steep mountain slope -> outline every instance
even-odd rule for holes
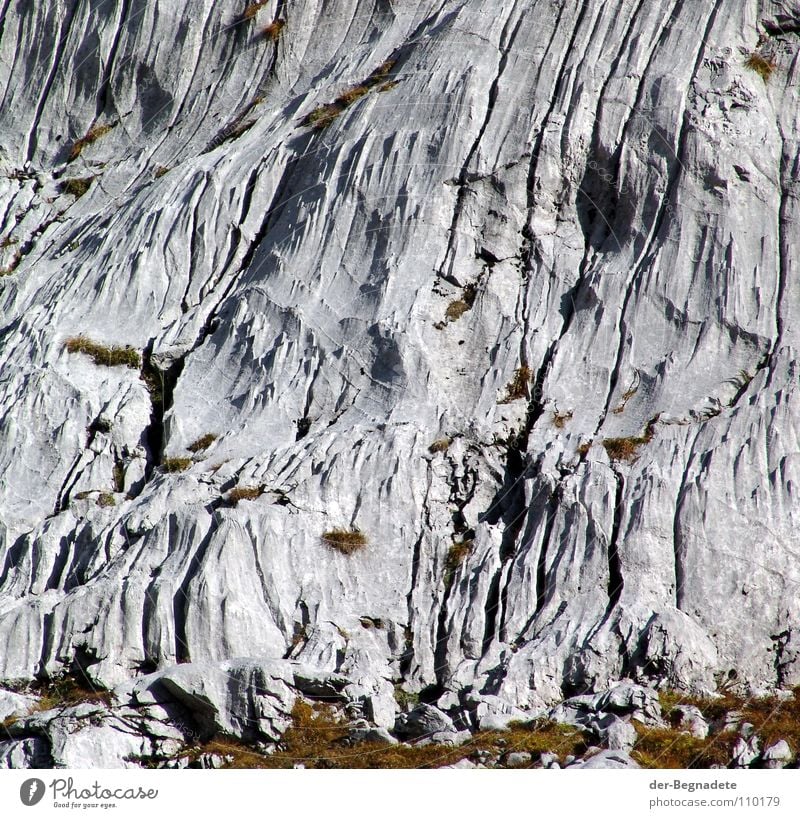
[[[0,677],[9,686],[76,672],[124,697],[164,683],[191,710],[198,684],[227,690],[243,721],[221,726],[239,735],[255,718],[259,736],[279,735],[296,691],[335,690],[380,727],[396,724],[395,686],[422,695],[453,715],[526,713],[621,679],[711,693],[723,679],[753,692],[800,684],[800,538],[797,351],[800,3],[729,0],[436,0],[269,0],[244,18],[239,3],[54,0],[35,4],[6,0],[0,9],[0,408]],[[266,716],[251,690],[267,678],[280,687],[280,707]],[[356,530],[367,540],[348,554],[330,532]],[[93,739],[83,760],[107,763]],[[234,503],[235,487],[258,489]]]

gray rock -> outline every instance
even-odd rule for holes
[[[36,769],[51,768],[53,764],[49,746],[46,741],[40,738],[25,738],[20,740],[0,741],[0,769]]]
[[[408,713],[400,714],[395,725],[395,732],[400,736],[406,738],[419,738],[443,732],[457,732],[452,719],[434,706],[422,703]]]
[[[637,742],[638,736],[634,727],[630,722],[616,718],[605,728],[604,737],[610,750],[629,752]]]
[[[794,755],[788,743],[784,740],[780,740],[769,747],[764,751],[762,758],[763,766],[768,769],[780,769],[786,767],[791,764],[794,759]]]
[[[737,739],[732,748],[732,765],[739,768],[750,767],[760,758],[760,741],[757,735],[753,735],[748,738],[741,737]]]
[[[698,708],[691,705],[680,705],[675,707],[673,712],[677,715],[677,723],[679,728],[689,733],[696,738],[700,739],[704,739],[708,736],[709,730],[709,725]]]
[[[12,691],[0,690],[0,722],[21,717],[27,715],[35,709],[37,705],[37,698],[32,695],[16,693]]]
[[[532,755],[527,752],[510,752],[504,758],[504,762],[507,767],[516,767],[529,766],[532,761]]]
[[[398,743],[398,740],[383,728],[365,726],[350,729],[348,736],[350,742],[354,744],[362,743],[385,744],[389,745]]]
[[[386,685],[400,678],[409,689],[480,690],[526,713],[557,705],[565,689],[604,692],[621,677],[705,693],[731,669],[753,690],[800,685],[800,566],[796,557],[800,330],[798,256],[796,31],[800,16],[795,0],[678,3],[671,15],[658,3],[464,1],[405,5],[360,38],[351,32],[374,12],[368,0],[340,4],[336,26],[316,25],[316,11],[282,8],[289,22],[278,41],[240,48],[250,37],[221,4],[139,2],[136,15],[63,15],[62,3],[5,3],[0,61],[0,134],[0,682],[25,681],[85,666],[91,679],[113,688],[156,668],[163,702],[199,713],[204,730],[225,726],[259,740],[280,735],[292,700],[308,682],[342,697],[372,723],[389,730],[397,714]],[[391,58],[390,77],[318,130],[302,126],[303,119]],[[588,721],[605,712],[658,722],[652,699],[621,689],[583,713]],[[80,334],[101,345],[146,351],[146,372],[64,347]],[[67,756],[88,764],[116,763],[125,741],[108,756],[98,743]],[[743,61],[756,46],[778,64],[768,84]],[[325,532],[358,527],[368,542],[346,554]],[[302,680],[256,670],[289,659],[303,665]],[[230,501],[231,486],[265,489],[257,499]],[[506,714],[472,712],[491,726]]]
[[[627,753],[617,750],[602,750],[588,758],[569,765],[569,769],[636,769],[640,767]]]

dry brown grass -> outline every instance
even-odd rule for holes
[[[135,369],[141,368],[141,359],[138,351],[129,346],[122,347],[116,346],[108,347],[90,340],[83,335],[69,338],[64,342],[64,348],[69,352],[75,354],[84,354],[91,358],[96,365],[111,367],[118,366],[124,366]]]
[[[277,41],[280,37],[286,25],[285,20],[276,19],[262,29],[262,36],[267,40],[273,42]]]
[[[291,769],[296,763],[312,769],[420,769],[446,766],[468,757],[478,750],[488,750],[499,756],[506,751],[530,752],[536,760],[544,752],[555,752],[562,761],[567,754],[578,755],[585,751],[587,744],[585,736],[574,728],[542,721],[523,725],[512,725],[509,731],[480,733],[460,747],[433,745],[422,747],[407,744],[389,745],[364,743],[352,747],[345,744],[349,728],[339,720],[332,707],[297,701],[293,711],[293,724],[284,734],[278,751],[271,755],[263,755],[234,740],[219,738],[190,750],[185,755],[193,759],[204,753],[215,753],[229,758],[227,768],[264,769]]]
[[[474,543],[474,539],[468,539],[458,542],[453,542],[449,549],[445,559],[445,583],[449,585],[457,571],[471,553]]]
[[[377,87],[377,91],[380,93],[386,92],[394,88],[399,85],[399,82],[395,80],[383,83]]]
[[[340,93],[333,102],[320,105],[304,117],[300,124],[305,127],[310,127],[316,130],[322,130],[328,126],[343,112],[352,104],[367,94],[374,87],[383,84],[386,77],[395,65],[395,61],[386,61],[368,76],[366,80]]]
[[[90,187],[94,177],[85,177],[81,178],[73,178],[65,180],[60,184],[60,188],[63,193],[74,196],[76,199],[81,197],[87,193]]]
[[[655,426],[658,420],[658,415],[648,422],[644,434],[640,436],[636,436],[616,438],[607,438],[602,441],[604,447],[609,457],[613,461],[633,462],[638,456],[638,452],[641,447],[649,443],[653,439],[655,432]]]
[[[348,88],[337,96],[335,103],[345,108],[351,105],[361,98],[369,93],[369,88],[365,85],[358,85]]]
[[[592,444],[591,440],[590,442],[585,442],[581,444],[577,447],[577,452],[582,458],[590,451]]]
[[[464,300],[460,299],[450,303],[446,309],[445,316],[448,321],[454,321],[459,319],[465,312],[469,311],[470,307]]]
[[[746,68],[756,73],[761,77],[765,84],[769,82],[777,67],[777,65],[773,60],[766,57],[758,52],[752,52],[746,59],[744,64]]]
[[[85,135],[74,142],[69,155],[69,161],[73,161],[79,157],[85,148],[94,143],[104,135],[111,131],[113,126],[108,124],[96,125],[89,129]]]
[[[736,738],[735,732],[720,734],[703,739],[699,739],[685,732],[667,728],[650,728],[633,721],[638,738],[631,755],[642,767],[650,769],[680,769],[701,768],[706,769],[714,765],[726,766],[730,762],[732,745]]]
[[[243,487],[237,487],[230,491],[227,498],[230,505],[235,506],[241,501],[247,501],[256,499],[262,495],[264,490],[261,486],[255,487],[256,486],[247,487],[241,486]]]
[[[173,457],[163,459],[161,466],[164,472],[171,473],[176,473],[181,472],[187,469],[193,464],[191,458]]]
[[[429,445],[428,450],[431,454],[439,453],[447,451],[452,443],[452,439],[449,437],[443,437],[435,440]]]
[[[78,680],[73,676],[65,675],[41,684],[32,691],[40,696],[36,706],[36,711],[41,712],[61,707],[66,707],[84,703],[94,703],[106,705],[111,704],[111,696],[109,692],[101,688],[90,685],[87,680]]]
[[[268,0],[262,0],[259,2],[252,2],[247,5],[241,15],[241,21],[246,21],[255,18],[260,10],[268,4]]]
[[[321,130],[327,127],[341,114],[343,109],[333,104],[324,104],[314,109],[303,119],[302,124],[305,126],[310,127],[316,130]]]
[[[528,365],[522,365],[516,371],[511,381],[506,388],[506,395],[497,403],[502,404],[508,404],[514,401],[528,397],[529,393],[529,384],[533,375]]]
[[[116,505],[116,502],[113,494],[106,492],[101,492],[97,499],[96,504],[101,507],[112,507]]]
[[[572,411],[564,413],[556,412],[553,413],[553,424],[556,428],[560,429],[564,428],[565,424],[574,417]]]
[[[217,434],[208,433],[198,438],[186,447],[189,452],[197,453],[203,451],[210,447],[217,439]]]
[[[0,269],[0,277],[12,274],[15,271],[21,260],[21,254],[17,251],[13,254],[9,263]]]
[[[352,554],[366,546],[368,542],[368,538],[357,528],[350,529],[336,528],[323,533],[321,539],[327,545],[344,554]]]
[[[159,165],[154,168],[154,178],[160,178],[165,175],[169,172],[169,167]]]

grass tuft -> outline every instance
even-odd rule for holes
[[[443,437],[433,441],[428,447],[428,451],[432,454],[440,453],[448,450],[452,442],[451,437]]]
[[[96,125],[89,129],[85,135],[74,142],[69,155],[69,161],[73,161],[79,157],[84,149],[95,142],[104,135],[111,131],[113,126],[108,124]]]
[[[655,431],[655,426],[658,420],[658,415],[647,423],[645,433],[641,436],[636,436],[617,438],[608,438],[602,441],[604,447],[609,457],[613,461],[633,462],[638,456],[638,452],[639,448],[649,443],[653,439]]]
[[[257,487],[237,487],[230,491],[227,498],[230,505],[235,507],[240,501],[253,500],[261,496],[264,492],[263,488],[259,486]]]
[[[197,453],[203,451],[210,447],[217,439],[217,434],[208,433],[198,438],[186,447],[189,452]]]
[[[275,42],[279,39],[286,25],[284,20],[276,19],[262,29],[262,35],[267,41]]]
[[[573,415],[571,411],[563,413],[557,412],[553,412],[553,424],[556,428],[563,429],[565,425],[568,421],[572,419]]]
[[[497,403],[502,404],[507,404],[520,399],[528,397],[529,393],[529,383],[532,377],[532,373],[530,369],[527,365],[522,365],[516,370],[513,378],[506,388],[506,395]]]
[[[747,57],[744,64],[746,68],[756,73],[761,77],[765,84],[769,82],[777,67],[776,63],[758,52],[752,52]]]
[[[86,177],[82,178],[73,178],[65,180],[60,184],[60,188],[63,193],[74,196],[76,199],[81,197],[87,193],[93,180],[93,177]]]
[[[259,11],[268,4],[268,0],[260,0],[260,2],[252,2],[248,4],[242,13],[240,19],[242,22],[250,20],[256,17]]]
[[[111,367],[118,366],[126,366],[137,370],[141,365],[141,360],[138,351],[129,346],[122,347],[116,346],[108,347],[95,342],[82,335],[66,339],[63,347],[71,353],[88,355],[96,365]]]
[[[108,492],[101,492],[96,502],[98,506],[103,507],[111,507],[116,505],[114,495]]]
[[[364,547],[368,542],[367,537],[358,528],[348,529],[337,528],[324,532],[321,539],[327,545],[344,554],[348,555],[354,553]]]
[[[160,465],[164,472],[169,473],[176,473],[184,471],[192,465],[192,461],[190,458],[175,457],[165,458]]]
[[[577,728],[543,721],[512,725],[508,731],[478,733],[468,742],[458,747],[439,745],[418,746],[405,744],[390,745],[376,744],[353,747],[347,745],[348,728],[331,706],[298,700],[292,712],[293,723],[285,733],[276,752],[269,755],[260,754],[243,744],[226,738],[218,738],[206,744],[190,749],[186,756],[196,758],[204,753],[214,753],[227,758],[227,767],[289,769],[298,764],[310,769],[420,769],[446,766],[473,755],[476,751],[487,750],[498,757],[509,748],[530,753],[537,761],[543,752],[555,752],[562,761],[568,755],[581,755],[588,747],[585,735]],[[411,693],[408,704],[412,704],[415,697]]]

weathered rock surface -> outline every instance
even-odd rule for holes
[[[379,728],[395,725],[394,684],[429,693],[462,727],[493,726],[623,678],[709,693],[722,675],[755,692],[800,684],[799,442],[798,93],[800,5],[792,0],[662,2],[438,0],[266,3],[253,24],[214,0],[167,3],[110,0],[95,11],[77,0],[7,4],[0,29],[0,654],[0,679],[9,684],[79,670],[103,686],[150,691],[151,677],[206,730],[223,728],[265,739],[281,731],[301,679],[259,670],[290,659]],[[58,719],[48,733],[55,764],[120,765],[153,749],[145,731],[61,734]],[[145,368],[106,366],[63,345],[75,335],[138,352]],[[351,85],[370,88],[322,129],[303,127],[302,119]],[[2,762],[23,767],[41,756],[40,737],[0,743]],[[368,542],[350,554],[332,547],[324,532],[358,527]],[[775,66],[767,81],[744,65],[753,50]],[[275,42],[258,36],[258,26],[278,16],[287,26]],[[236,487],[257,489],[250,500],[227,500]],[[471,693],[495,699],[461,708]]]

